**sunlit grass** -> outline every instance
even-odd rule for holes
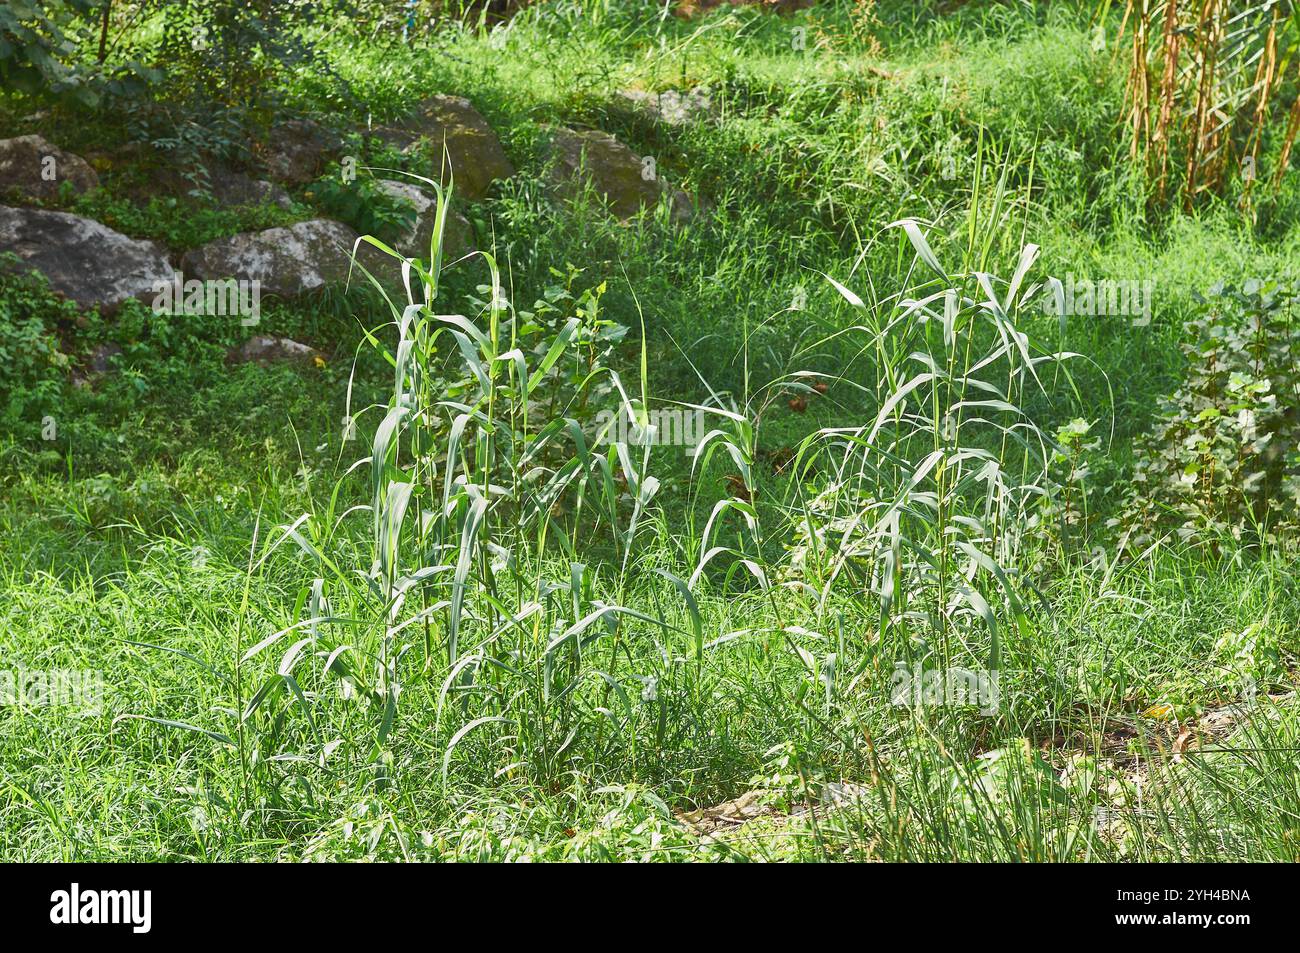
[[[1287,553],[1210,553],[1169,541],[1122,560],[1106,539],[1063,539],[1040,504],[1058,489],[1056,428],[1079,416],[1092,422],[1117,470],[1179,372],[1178,338],[1195,290],[1248,269],[1280,273],[1295,250],[1282,196],[1272,238],[1242,226],[1226,206],[1155,228],[1125,178],[1113,121],[1123,82],[1080,18],[1014,4],[977,4],[947,20],[922,20],[912,4],[881,5],[880,48],[853,34],[840,6],[786,20],[727,10],[699,21],[627,15],[616,5],[541,5],[497,37],[456,30],[405,47],[338,35],[332,53],[378,121],[433,91],[470,92],[524,173],[472,210],[496,244],[444,275],[437,245],[413,267],[413,295],[390,308],[339,295],[269,313],[266,329],[333,343],[326,369],[224,369],[222,339],[125,320],[92,333],[128,337],[123,376],[71,401],[66,442],[50,448],[16,427],[0,450],[0,644],[14,665],[97,669],[109,684],[102,711],[0,709],[0,836],[8,859],[1157,860],[1296,860],[1300,827],[1292,673],[1300,611],[1295,565]],[[653,216],[624,228],[582,205],[557,214],[534,187],[538,121],[597,125],[620,134],[713,206],[699,223],[674,231]],[[1048,319],[1037,311],[1053,274],[1151,272],[1163,291],[1154,327]],[[996,709],[893,704],[895,665],[997,671]],[[707,435],[700,455],[602,437],[595,410],[613,407],[635,418],[683,405],[701,410]],[[702,84],[715,90],[718,123],[667,133],[617,107],[615,90]],[[755,792],[770,810],[752,822],[702,838],[676,816]],[[293,79],[289,98],[310,112],[329,95],[316,74]],[[1247,700],[1254,704],[1230,726],[1183,737],[1183,730]],[[790,27],[812,26],[813,52],[791,49]],[[824,808],[834,784],[852,785],[854,799]]]

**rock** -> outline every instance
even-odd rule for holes
[[[366,242],[358,244],[359,234],[344,224],[328,219],[313,219],[289,226],[243,233],[210,242],[186,253],[181,262],[181,273],[185,280],[222,281],[230,279],[258,282],[258,293],[290,297],[317,290],[329,285],[372,288],[362,266],[393,292],[401,285],[400,263]],[[358,263],[353,262],[354,247]]]
[[[691,122],[713,118],[714,108],[709,92],[705,87],[698,86],[684,93],[671,89],[657,93],[635,90],[625,91],[619,94],[631,106],[647,113],[657,121],[674,126],[686,125]]]
[[[418,134],[407,129],[390,125],[380,125],[365,129],[362,134],[366,137],[377,140],[399,151],[413,150],[418,145],[420,138]]]
[[[0,141],[0,190],[15,189],[27,198],[42,200],[56,199],[64,182],[70,183],[77,194],[83,193],[99,186],[98,174],[82,157],[65,152],[38,135],[26,135]]]
[[[229,351],[227,355],[227,362],[232,364],[255,363],[266,365],[273,363],[294,363],[307,364],[322,360],[318,351],[309,346],[285,337],[255,336],[240,346]]]
[[[344,142],[336,135],[312,120],[290,120],[277,125],[271,130],[268,151],[265,160],[268,169],[274,177],[290,184],[303,184],[317,178],[323,173],[326,163],[341,151]]]
[[[123,349],[115,343],[105,343],[97,346],[87,358],[83,367],[73,369],[70,376],[72,385],[76,388],[83,390],[92,390],[94,385],[94,379],[101,377],[112,370],[112,359],[123,354]]]
[[[119,191],[138,205],[145,206],[152,198],[175,197],[189,201],[200,198],[203,192],[209,193],[212,202],[219,206],[243,206],[274,204],[286,210],[292,206],[290,195],[280,186],[233,169],[214,157],[203,158],[196,166],[168,161],[166,156],[139,144],[131,144],[108,153],[89,154],[88,158],[97,167],[103,169],[130,169],[144,174],[130,177],[129,184],[118,183]]]
[[[761,791],[749,791],[734,800],[688,812],[675,812],[675,819],[685,826],[690,832],[699,836],[708,835],[738,827],[746,823],[763,818],[776,818],[780,814],[774,807],[765,802]]]
[[[561,198],[571,200],[581,194],[588,179],[596,192],[606,197],[611,213],[624,222],[639,213],[643,207],[654,207],[664,193],[669,195],[672,208],[671,217],[677,224],[688,220],[694,215],[690,197],[684,192],[668,185],[659,173],[653,160],[644,160],[612,135],[596,130],[577,131],[563,127],[555,129],[550,146],[551,167],[549,181],[552,191]]]
[[[96,347],[89,357],[87,367],[92,373],[101,374],[107,373],[111,368],[112,359],[124,353],[122,347],[114,343],[105,343]]]
[[[208,174],[211,193],[218,204],[228,206],[248,206],[266,204],[274,204],[283,209],[289,209],[292,203],[289,195],[283,188],[268,181],[255,179],[242,173],[216,166],[208,166]]]
[[[417,148],[421,139],[427,143],[431,167],[430,177],[445,185],[448,177],[440,174],[443,167],[443,145],[445,141],[455,188],[455,194],[470,201],[478,200],[486,195],[493,181],[512,177],[515,171],[505,154],[498,137],[481,114],[463,97],[436,95],[422,103],[417,110],[417,116],[407,127],[414,140],[405,146],[406,152]],[[394,131],[388,127],[381,135],[390,135]]]
[[[772,790],[752,790],[731,801],[690,811],[674,811],[674,817],[690,832],[703,838],[734,829],[761,819],[773,825],[782,825],[790,818],[798,818],[855,808],[861,810],[871,794],[871,788],[866,785],[849,782],[830,782],[821,789],[815,798],[806,796],[801,803],[792,804],[787,815],[775,806]]]
[[[423,260],[428,258],[437,210],[435,197],[412,183],[395,180],[380,180],[375,184],[387,194],[414,207],[416,218],[411,227],[394,248],[405,255]],[[474,250],[472,226],[468,219],[454,208],[448,210],[444,227],[443,252],[444,264],[456,260]]]
[[[329,219],[313,219],[289,226],[243,233],[213,241],[187,252],[180,263],[185,279],[220,280],[232,278],[260,282],[261,293],[291,296],[348,281],[352,250],[358,236],[351,228]],[[351,277],[364,282],[364,276],[357,270]]]
[[[173,270],[160,246],[152,242],[133,240],[93,220],[67,213],[0,206],[0,253],[15,253],[22,261],[21,269],[39,271],[46,276],[52,289],[86,307],[98,306],[105,311],[115,310],[121,303],[132,298],[151,299],[156,285],[173,281]]]

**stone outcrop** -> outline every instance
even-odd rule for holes
[[[75,193],[80,194],[97,187],[99,183],[97,172],[79,156],[64,151],[38,135],[25,135],[15,138],[0,140],[0,192],[12,190],[29,199],[47,201],[57,198],[64,183],[70,183]]]
[[[301,185],[320,177],[325,171],[328,163],[339,155],[343,146],[342,138],[312,120],[290,120],[278,124],[271,131],[264,162],[272,176],[291,185]]]
[[[655,120],[670,126],[680,126],[713,118],[715,111],[710,94],[705,87],[695,87],[685,92],[670,89],[658,93],[639,90],[628,90],[618,94],[631,108],[645,113]]]
[[[338,222],[326,219],[313,219],[289,226],[243,233],[209,242],[186,253],[181,262],[181,270],[186,279],[221,280],[232,278],[259,282],[261,293],[291,296],[348,281],[352,249],[359,235],[352,229]],[[354,270],[353,281],[364,280],[364,275]]]
[[[162,248],[153,242],[133,240],[96,221],[67,213],[0,206],[0,253],[14,253],[20,260],[19,269],[39,271],[46,276],[52,289],[85,307],[98,307],[110,313],[128,299],[151,300],[157,286],[172,281],[174,272]]]
[[[253,363],[264,365],[275,363],[292,363],[307,364],[314,363],[320,356],[319,352],[309,346],[285,337],[263,336],[259,335],[251,338],[240,346],[229,351],[227,355],[227,362],[232,364]]]
[[[239,206],[273,204],[287,210],[291,205],[291,198],[283,188],[266,180],[255,179],[243,173],[215,166],[208,167],[209,186],[213,197],[220,206]]]
[[[490,125],[467,98],[437,94],[421,103],[412,119],[401,127],[381,126],[367,133],[409,153],[425,147],[429,163],[427,174],[443,185],[454,180],[454,195],[472,201],[483,198],[495,180],[512,178],[515,171]],[[444,172],[444,158],[450,165],[450,177]]]
[[[415,212],[415,221],[400,239],[394,249],[407,256],[427,260],[434,228],[437,208],[436,197],[413,183],[396,180],[379,180],[376,185],[387,194],[411,206]],[[474,250],[473,231],[470,221],[453,207],[448,210],[444,227],[443,244],[443,263],[453,261]]]
[[[688,221],[694,214],[690,196],[665,182],[652,157],[641,157],[613,136],[597,130],[577,131],[563,127],[554,129],[549,149],[550,170],[548,183],[554,195],[570,201],[583,193],[589,182],[592,189],[605,200],[611,213],[625,222],[645,208],[657,205],[663,195],[668,195],[673,222]]]

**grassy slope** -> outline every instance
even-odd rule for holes
[[[594,711],[615,702],[601,695],[581,713],[589,728],[548,765],[530,764],[503,736],[474,732],[457,747],[446,787],[438,778],[445,751],[465,717],[437,709],[438,679],[408,681],[392,734],[376,765],[365,710],[324,679],[307,680],[313,723],[287,698],[281,724],[267,726],[256,765],[202,736],[116,715],[137,714],[217,727],[275,667],[260,657],[234,679],[239,649],[290,623],[311,568],[284,550],[247,577],[250,542],[327,497],[337,475],[360,451],[338,439],[355,330],[343,301],[271,313],[266,329],[337,343],[324,370],[225,371],[220,330],[94,327],[87,333],[126,344],[125,374],[93,395],[57,394],[66,437],[57,454],[36,439],[38,406],[10,434],[0,515],[0,639],[26,667],[93,667],[106,671],[112,691],[101,715],[1,712],[0,842],[7,857],[95,859],[304,857],[733,857],[733,846],[699,843],[666,818],[663,807],[713,803],[752,787],[757,776],[788,799],[817,779],[877,780],[866,804],[798,837],[753,836],[734,845],[742,855],[883,857],[888,859],[1150,857],[1295,859],[1299,794],[1285,752],[1203,757],[1182,772],[1154,755],[1167,727],[1141,713],[1169,701],[1182,719],[1235,700],[1242,666],[1272,692],[1284,688],[1300,607],[1293,566],[1159,552],[1105,576],[1098,567],[1058,567],[1034,579],[1053,609],[1005,649],[1007,711],[983,721],[946,709],[914,719],[873,690],[822,701],[796,646],[819,658],[835,650],[842,672],[888,671],[893,656],[850,602],[819,616],[794,594],[701,593],[705,637],[743,633],[708,653],[698,673],[646,632],[600,664],[630,690],[639,675],[659,677],[658,699],[634,705],[626,722]],[[1156,324],[1144,330],[1102,321],[1072,323],[1063,344],[1096,362],[1081,378],[1089,417],[1116,431],[1115,461],[1178,374],[1177,336],[1193,290],[1216,279],[1275,273],[1296,256],[1283,195],[1258,240],[1228,209],[1149,226],[1132,196],[1114,123],[1121,80],[1107,53],[1092,52],[1086,27],[1057,13],[1045,23],[979,4],[939,25],[915,26],[904,4],[886,7],[877,50],[843,18],[789,21],[723,13],[694,24],[616,18],[600,23],[522,23],[503,50],[472,36],[445,38],[429,49],[339,49],[337,65],[379,120],[431,91],[467,92],[491,119],[527,182],[541,167],[538,122],[586,123],[614,131],[717,206],[713,221],[677,233],[552,213],[525,183],[473,211],[500,234],[517,301],[537,296],[551,267],[571,262],[602,278],[626,273],[647,311],[653,391],[684,400],[704,396],[684,350],[716,388],[741,388],[739,350],[748,321],[751,386],[812,363],[843,368],[843,352],[795,356],[796,342],[849,319],[818,271],[859,286],[866,275],[891,275],[897,249],[881,245],[854,268],[860,242],[903,214],[939,221],[941,258],[966,256],[965,232],[976,174],[977,142],[987,171],[1013,183],[1005,220],[977,223],[994,241],[988,266],[1009,272],[1022,239],[1042,244],[1050,272],[1154,277],[1162,291]],[[682,569],[683,464],[664,460],[674,477],[641,541],[636,573],[619,586],[602,564],[597,589],[647,609],[675,596],[648,568]],[[617,88],[675,86],[708,82],[723,108],[718,128],[660,132],[612,104]],[[1091,836],[1093,808],[1127,803],[1142,770],[1170,773],[1120,837]],[[772,445],[792,442],[813,425],[862,415],[848,398],[767,424]],[[1294,745],[1294,715],[1259,728],[1261,749]],[[1219,638],[1257,624],[1257,647],[1245,662]],[[533,711],[553,751],[572,725],[541,707]],[[620,282],[606,299],[614,316],[635,327],[633,302]],[[328,91],[306,76],[292,90],[305,109],[327,102]],[[789,50],[789,27],[811,24],[809,53]],[[958,178],[944,179],[936,159],[947,147],[958,155]],[[780,314],[799,285],[808,288],[808,311]],[[722,483],[714,471],[701,486],[703,517]],[[385,368],[363,366],[363,384],[382,387]],[[1047,418],[1075,416],[1072,407],[1046,407]]]

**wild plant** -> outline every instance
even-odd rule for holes
[[[1189,338],[1182,346],[1188,369],[1184,383],[1163,401],[1160,416],[1153,429],[1139,440],[1131,493],[1125,511],[1112,521],[1123,530],[1128,546],[1146,547],[1164,530],[1171,529],[1184,541],[1199,542],[1231,539],[1249,544],[1282,542],[1296,531],[1295,507],[1300,501],[1300,329],[1296,324],[1297,294],[1287,284],[1255,282],[1243,289],[1218,285],[1201,298],[1203,315],[1188,324]]]
[[[578,291],[579,271],[555,272],[560,281],[528,312],[511,305],[492,255],[480,251],[490,281],[467,299],[471,314],[440,314],[442,239],[450,194],[430,180],[420,180],[437,193],[436,221],[427,258],[405,258],[371,235],[360,240],[392,257],[401,270],[406,303],[392,305],[392,324],[367,331],[366,340],[393,368],[393,387],[387,406],[380,407],[369,454],[349,470],[369,475],[369,500],[337,512],[348,478],[341,481],[325,511],[303,514],[280,538],[294,540],[318,568],[308,617],[292,628],[308,628],[324,669],[370,705],[374,718],[374,756],[382,759],[403,691],[426,688],[422,697],[444,717],[462,721],[445,748],[441,769],[446,776],[458,746],[490,730],[500,749],[500,770],[550,773],[582,731],[621,736],[640,708],[632,699],[655,701],[656,674],[632,691],[610,674],[633,619],[648,624],[667,642],[684,635],[699,648],[699,619],[684,583],[667,573],[695,619],[689,633],[660,613],[652,615],[617,604],[637,551],[637,535],[660,483],[649,471],[650,449],[595,423],[611,407],[648,427],[645,351],[642,345],[640,394],[631,396],[607,359],[627,330],[603,317],[600,303],[606,284]],[[346,525],[364,516],[369,524],[367,560],[345,546]],[[288,633],[278,633],[248,652],[250,659]],[[366,272],[385,298],[388,285]]]
[[[1300,126],[1300,98],[1292,101],[1282,122],[1274,105],[1288,81],[1287,73],[1300,46],[1300,10],[1291,2],[1230,3],[1223,0],[1127,0],[1120,32],[1130,31],[1130,72],[1126,108],[1132,157],[1145,165],[1156,201],[1163,203],[1167,196],[1181,194],[1188,209],[1201,194],[1221,191],[1227,182],[1239,180],[1247,194],[1257,180],[1271,178],[1276,185],[1284,173]],[[1260,168],[1266,133],[1276,123],[1283,138],[1278,167],[1272,171]],[[1104,20],[1115,0],[1101,0],[1097,15]]]
[[[1026,245],[1009,281],[978,271],[956,275],[944,270],[917,221],[903,220],[889,227],[904,233],[926,275],[905,282],[905,292],[878,296],[872,284],[868,301],[833,278],[832,283],[855,310],[860,322],[837,334],[855,336],[870,369],[866,380],[837,379],[833,385],[860,390],[875,413],[860,424],[823,428],[808,436],[799,447],[796,469],[800,476],[820,475],[815,490],[795,507],[798,541],[791,567],[798,584],[814,593],[823,612],[835,595],[864,605],[879,619],[872,638],[897,649],[899,658],[945,668],[963,659],[999,671],[1007,632],[1027,634],[1029,623],[1019,571],[1022,540],[1037,501],[1048,492],[1047,474],[1055,441],[1022,408],[1029,391],[1046,392],[1043,369],[1073,356],[1040,349],[1021,326],[1023,314],[1053,288],[1049,282],[1025,283],[1039,251]],[[879,673],[859,672],[850,685]]]

